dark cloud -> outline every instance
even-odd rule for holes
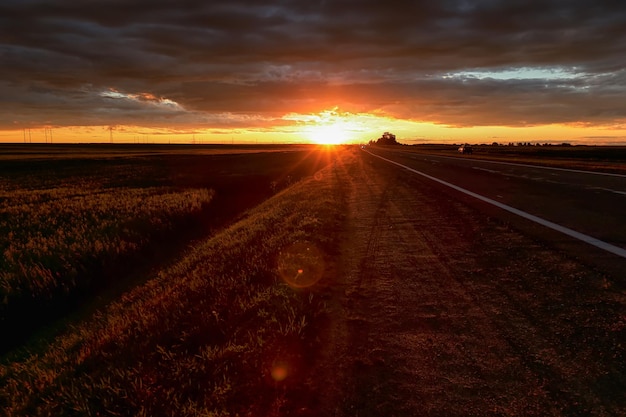
[[[48,124],[69,125],[132,124],[151,125],[192,123],[217,126],[221,114],[264,114],[269,118],[296,111],[315,111],[339,105],[350,111],[384,111],[399,117],[461,126],[482,125],[525,125],[572,122],[596,124],[624,124],[626,106],[620,98],[626,93],[625,67],[626,61],[626,5],[621,1],[599,0],[445,0],[441,1],[357,0],[300,1],[296,0],[257,1],[145,0],[4,0],[0,5],[0,125],[7,127]],[[563,77],[497,77],[497,71],[520,69],[564,69]],[[121,93],[117,99],[105,94],[108,90]],[[153,95],[154,100],[139,99],[144,92]],[[467,75],[485,70],[485,76]]]

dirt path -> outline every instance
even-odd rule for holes
[[[626,360],[626,298],[623,291],[611,285],[611,278],[594,272],[458,202],[429,183],[363,155],[353,161],[339,166],[341,180],[347,182],[349,213],[342,249],[342,269],[328,299],[332,318],[315,383],[321,393],[315,414],[334,416],[551,416],[626,415]]]

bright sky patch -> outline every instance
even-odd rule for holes
[[[498,70],[486,70],[464,71],[446,74],[442,78],[468,78],[485,79],[508,80],[527,80],[531,79],[550,80],[560,80],[583,78],[586,74],[579,72],[574,68],[568,69],[560,67],[556,68],[534,68],[524,67],[522,68],[510,68]]]

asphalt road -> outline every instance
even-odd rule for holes
[[[528,233],[570,253],[577,258],[581,258],[592,266],[606,270],[612,274],[625,274],[626,268],[626,176],[622,175],[561,169],[481,160],[471,157],[454,157],[413,153],[400,150],[373,149],[368,151],[424,174],[528,214],[551,223],[599,241],[614,251],[603,249],[513,214],[428,178],[423,178],[442,188],[443,192],[453,193],[491,215],[502,217]]]

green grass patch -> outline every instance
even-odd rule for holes
[[[309,179],[298,182],[249,212],[244,219],[216,235],[198,243],[179,261],[58,338],[43,351],[23,353],[13,362],[7,360],[0,368],[0,405],[7,416],[86,415],[193,416],[277,415],[288,407],[289,394],[305,383],[307,371],[316,360],[315,328],[324,315],[324,297],[318,288],[332,282],[332,264],[338,250],[337,243],[345,206],[342,186],[336,171],[329,167]],[[283,280],[279,266],[286,263],[299,274],[322,271],[321,281],[313,287],[295,288]]]

